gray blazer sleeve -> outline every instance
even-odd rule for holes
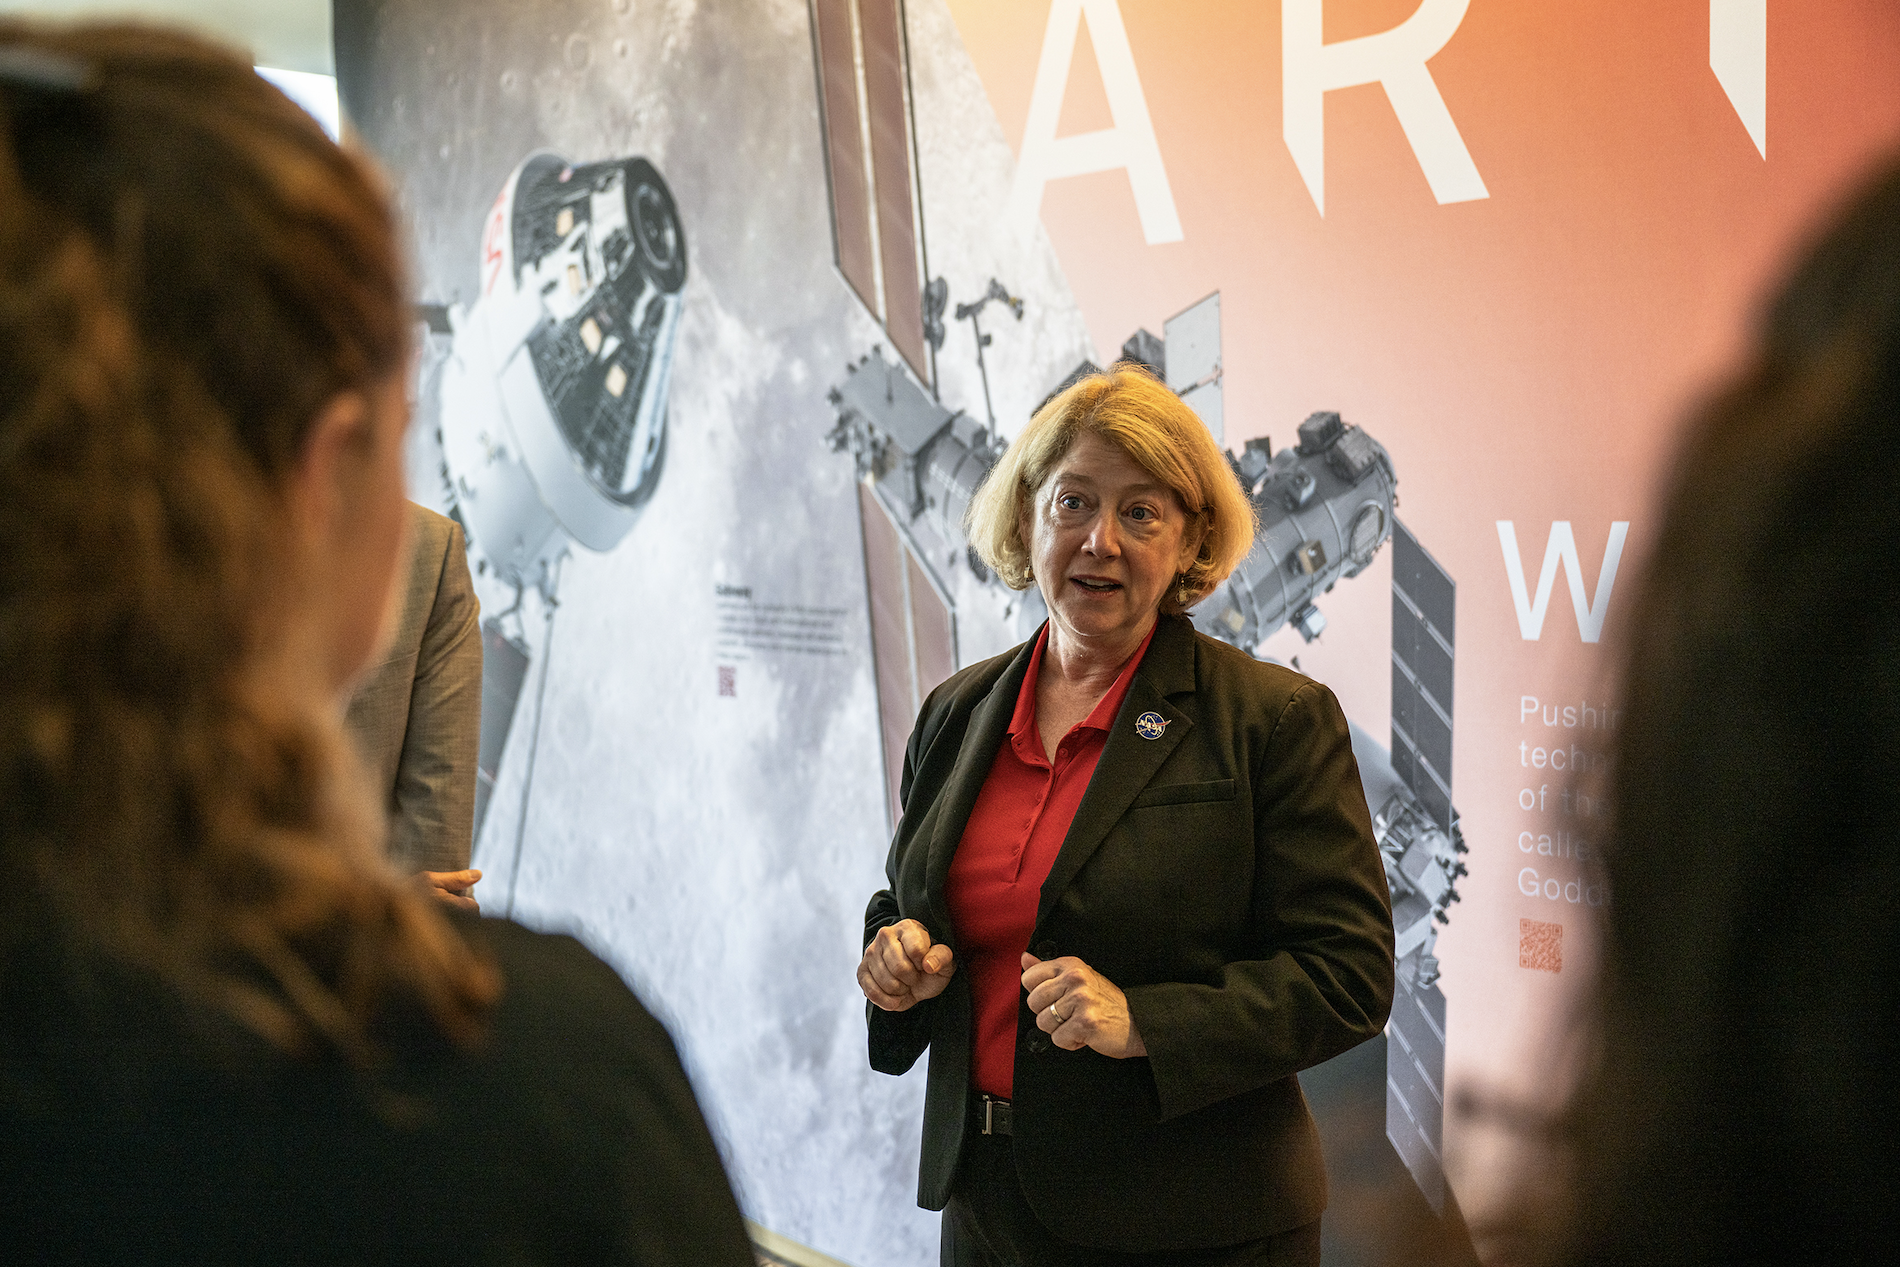
[[[393,857],[418,870],[451,871],[467,867],[471,852],[481,707],[482,659],[478,601],[473,591],[461,526],[452,521],[441,549],[416,560],[411,583],[421,588],[433,582],[431,603],[417,654],[406,727],[391,793],[390,851]]]

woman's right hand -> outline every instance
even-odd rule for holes
[[[866,998],[885,1011],[904,1011],[941,993],[953,975],[956,967],[950,946],[933,943],[923,924],[914,919],[905,919],[880,929],[866,948],[856,976]]]

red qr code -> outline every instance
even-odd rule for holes
[[[736,666],[717,666],[717,692],[720,697],[736,697]]]
[[[1520,968],[1559,973],[1562,969],[1562,940],[1563,928],[1562,924],[1520,918]]]

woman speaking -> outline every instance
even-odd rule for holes
[[[955,674],[927,699],[906,750],[902,815],[887,864],[888,887],[870,901],[859,981],[868,1000],[871,1065],[899,1075],[931,1048],[918,1199],[942,1211],[944,1264],[1317,1264],[1325,1184],[1317,1137],[1294,1074],[1380,1032],[1393,994],[1392,933],[1387,889],[1343,714],[1327,688],[1198,634],[1180,613],[1222,581],[1251,548],[1252,508],[1201,421],[1145,371],[1124,368],[1080,380],[1042,408],[997,464],[970,509],[969,536],[987,563],[1015,588],[1038,585],[1051,617],[1033,641]]]

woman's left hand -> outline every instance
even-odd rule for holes
[[[1125,994],[1117,986],[1077,958],[1064,957],[1043,961],[1028,953],[1022,955],[1022,985],[1029,991],[1028,1004],[1036,1016],[1038,1028],[1049,1034],[1056,1045],[1068,1051],[1088,1047],[1116,1059],[1147,1055],[1146,1048],[1134,1025]]]

